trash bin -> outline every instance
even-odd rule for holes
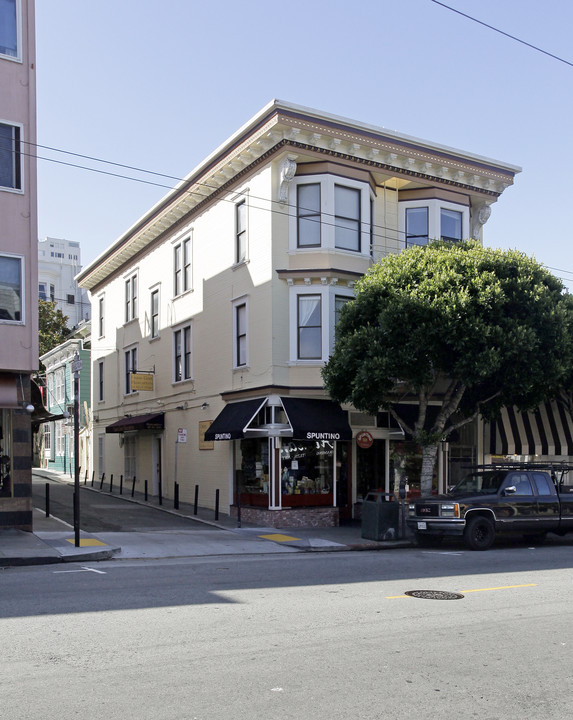
[[[369,492],[362,505],[362,517],[361,532],[362,538],[378,541],[398,539],[399,517],[399,505],[393,493],[373,492]]]

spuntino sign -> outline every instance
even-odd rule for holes
[[[231,434],[232,433],[216,433],[214,437],[215,440],[230,440],[232,439]]]
[[[307,440],[340,440],[340,433],[322,432],[307,432],[306,437]]]

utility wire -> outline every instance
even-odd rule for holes
[[[510,34],[465,13],[438,0],[430,0],[430,1],[464,17],[485,27],[526,46],[572,67],[573,67],[573,63],[558,56],[542,49],[515,36]]]
[[[49,162],[109,176],[150,185],[170,190],[175,189],[170,185],[164,184],[82,165],[40,156],[32,153],[25,153],[20,150],[20,154]],[[388,241],[392,243],[401,242],[406,239],[399,236],[406,236],[406,231],[373,223],[374,232],[370,235],[373,239],[382,240],[384,244],[372,243],[371,248],[378,250],[382,253],[395,252],[395,245],[389,246]],[[52,147],[21,141],[25,144],[32,145],[53,151],[122,168],[183,182],[185,179],[174,176],[123,164]],[[284,210],[270,207],[250,206],[255,209],[282,215],[289,215],[290,210],[296,207],[287,203]],[[546,269],[561,273],[573,275],[573,271],[552,268],[541,263]],[[201,187],[212,190],[219,189],[204,183],[195,183]],[[201,193],[187,189],[182,192],[191,195],[198,195],[206,197]],[[249,195],[250,198],[268,203],[270,199]],[[336,222],[328,222],[320,221],[323,226],[336,226]],[[336,218],[334,214],[321,212],[321,216]],[[571,282],[571,278],[557,277],[564,282]],[[235,200],[220,198],[224,201],[234,204]],[[277,202],[270,200],[271,205]],[[414,245],[419,243],[411,242],[410,244]]]

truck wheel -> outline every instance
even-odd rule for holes
[[[464,533],[464,540],[470,549],[483,551],[488,549],[493,545],[495,538],[495,527],[492,521],[488,517],[482,516],[475,516],[470,518],[467,522]]]

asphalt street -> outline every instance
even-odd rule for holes
[[[384,718],[433,720],[444,715],[479,720],[562,720],[570,715],[573,656],[573,622],[570,598],[573,557],[569,546],[540,548],[506,547],[488,553],[411,549],[398,552],[303,554],[115,561],[7,569],[0,573],[0,641],[8,670],[2,680],[2,713],[13,720],[41,717],[46,720],[80,716],[85,720],[156,720],[236,720]],[[414,590],[430,590],[463,595],[455,600],[421,599],[404,594]]]

